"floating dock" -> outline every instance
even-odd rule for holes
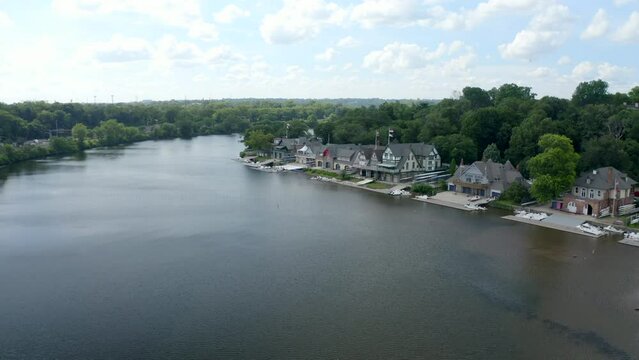
[[[542,221],[523,218],[512,215],[501,217],[504,219],[515,221],[528,224],[547,228],[562,231],[579,235],[582,235],[594,238],[598,238],[604,235],[596,235],[584,232],[580,230],[575,226],[570,225],[566,225],[548,220],[556,215],[552,215]]]

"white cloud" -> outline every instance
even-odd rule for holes
[[[535,78],[544,78],[556,74],[555,71],[547,67],[539,67],[529,72],[528,75]]]
[[[200,8],[199,0],[138,0],[134,1],[122,0],[53,0],[52,5],[55,11],[60,14],[73,17],[94,16],[103,16],[120,13],[128,13],[148,17],[168,26],[179,27],[188,30],[190,36],[197,37],[202,36],[203,41],[217,38],[217,32],[213,24],[206,23],[203,19]]]
[[[356,40],[351,36],[347,36],[342,38],[336,43],[337,47],[345,48],[349,48],[354,47],[358,44]]]
[[[544,53],[550,52],[558,48],[565,43],[569,34],[569,25],[572,19],[569,9],[566,6],[555,4],[544,9],[544,11],[532,18],[527,28],[517,33],[512,42],[505,44],[501,44],[498,48],[503,58],[510,59],[517,58],[530,60]]]
[[[537,13],[550,4],[553,0],[489,0],[480,3],[474,8],[467,10],[463,9],[459,11],[450,11],[441,6],[435,6],[428,9],[428,16],[417,23],[424,26],[430,26],[445,30],[454,30],[471,29],[486,21],[491,18],[504,14],[515,15],[518,13]]]
[[[372,28],[378,25],[412,25],[422,17],[425,16],[425,11],[418,0],[366,0],[355,6],[351,12],[351,19],[365,28]]]
[[[583,39],[591,39],[599,37],[605,34],[609,27],[609,22],[607,14],[604,9],[599,9],[594,16],[591,22],[586,29],[582,32],[581,37]]]
[[[634,70],[630,68],[611,64],[607,62],[599,64],[595,64],[589,61],[583,61],[576,65],[572,71],[572,77],[576,80],[587,80],[596,77],[607,81],[614,82],[623,81],[629,77],[631,77],[634,72]]]
[[[188,31],[188,35],[193,38],[196,38],[207,41],[212,41],[217,40],[219,33],[215,25],[213,24],[198,20],[190,25]]]
[[[571,63],[572,61],[572,59],[568,56],[564,55],[559,58],[557,62],[558,65],[567,65]]]
[[[613,40],[620,42],[639,42],[639,11],[633,11],[626,22],[617,30],[613,36]]]
[[[636,0],[614,0],[614,4],[617,6],[623,6],[632,3],[636,2]]]
[[[611,82],[622,82],[632,76],[634,72],[631,68],[614,65],[606,62],[597,66],[597,73],[599,78]]]
[[[323,52],[315,55],[315,59],[321,61],[328,61],[332,60],[336,52],[334,49],[329,47]]]
[[[120,34],[116,34],[109,40],[105,42],[97,42],[89,45],[81,49],[78,53],[76,58],[82,62],[93,62],[99,64],[112,64],[148,60],[151,58],[151,46],[146,40],[141,38],[127,37]]]
[[[240,18],[250,16],[250,12],[241,8],[234,4],[229,4],[220,11],[214,14],[214,18],[216,22],[220,23],[227,24],[231,23]]]
[[[377,73],[384,73],[410,69],[415,69],[424,67],[433,61],[456,52],[462,47],[458,41],[448,45],[441,43],[435,50],[431,51],[416,44],[394,42],[396,43],[387,44],[383,49],[370,52],[364,57],[363,67],[368,68]],[[470,57],[466,56],[451,60],[451,66],[465,68],[474,56]]]
[[[275,13],[266,15],[263,19],[260,27],[260,31],[263,39],[268,43],[290,43],[299,42],[317,36],[325,26],[342,24],[347,14],[346,10],[334,3],[330,3],[323,0],[284,0],[284,4],[282,8]]]
[[[4,28],[9,27],[13,25],[13,22],[9,16],[5,13],[1,11],[0,12],[0,28]]]
[[[198,83],[205,82],[209,80],[208,76],[207,76],[204,74],[198,74],[192,77],[192,81]]]
[[[573,68],[572,73],[572,77],[576,79],[581,80],[587,79],[591,77],[595,69],[595,65],[592,62],[588,61],[584,61],[579,63]]]

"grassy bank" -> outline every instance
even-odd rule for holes
[[[495,200],[490,202],[489,202],[487,206],[494,208],[513,211],[520,205],[516,203],[508,200]]]
[[[365,186],[370,189],[380,190],[385,189],[391,188],[391,185],[389,184],[378,182],[373,182],[366,185]]]

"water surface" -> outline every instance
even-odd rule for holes
[[[502,220],[498,211],[475,214],[330,184],[316,183],[299,174],[271,174],[252,171],[231,160],[243,148],[234,136],[214,136],[185,140],[145,142],[124,148],[91,150],[85,156],[29,162],[0,171],[0,359],[79,358],[234,358],[257,359],[311,358],[568,359],[629,359],[639,357],[639,265],[639,249],[617,244],[613,239],[594,239]]]

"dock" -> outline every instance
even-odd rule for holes
[[[598,238],[604,235],[599,235],[599,236],[581,231],[576,226],[566,225],[557,222],[549,221],[553,215],[541,221],[537,220],[533,220],[519,217],[512,215],[508,215],[501,218],[505,219],[533,225],[566,232],[581,235],[587,236],[593,238]]]
[[[428,203],[447,207],[465,211],[475,211],[464,206],[470,202],[477,205],[485,205],[489,200],[484,198],[477,201],[471,202],[469,195],[448,191],[443,191],[445,192],[440,192],[433,196],[427,199],[421,198],[412,198],[415,200]]]

